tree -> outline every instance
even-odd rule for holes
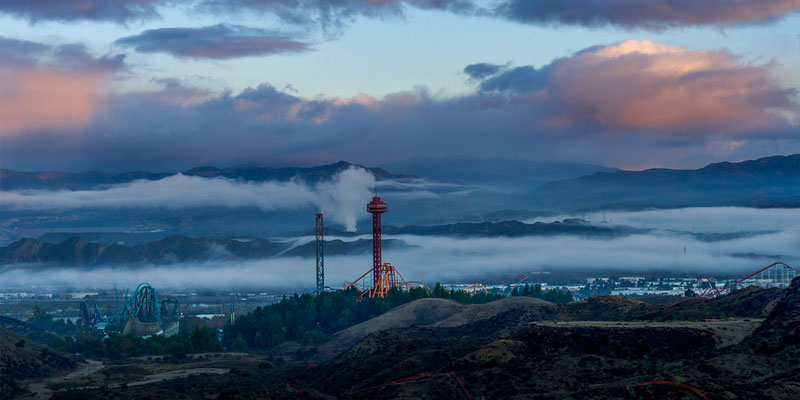
[[[302,343],[305,346],[312,346],[316,347],[324,341],[324,333],[320,331],[316,330],[311,330],[305,332],[303,336]]]
[[[238,351],[242,352],[247,350],[247,344],[244,339],[241,333],[239,333],[239,335],[232,341],[231,345],[231,349],[234,351]]]

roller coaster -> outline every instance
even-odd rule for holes
[[[710,278],[704,275],[699,276],[696,281],[696,287],[700,293],[697,297],[707,299],[713,298],[728,293],[733,289],[740,286],[752,285],[766,287],[787,287],[793,278],[800,274],[800,271],[782,262],[775,262],[752,273],[720,289],[714,287]],[[706,286],[704,289],[701,284],[705,280]]]
[[[414,288],[422,288],[430,293],[431,289],[426,284],[416,281],[406,281],[397,269],[389,263],[384,263],[377,275],[374,273],[374,268],[369,270],[352,282],[344,282],[343,289],[346,291],[354,288],[361,291],[361,294],[357,297],[356,301],[360,301],[364,298],[382,298],[386,296],[393,287],[407,292]],[[368,277],[373,277],[378,275],[377,281],[374,280],[370,286],[368,282]]]
[[[800,271],[782,262],[775,262],[721,288],[715,287],[711,279],[707,275],[702,275],[697,278],[695,284],[697,291],[697,295],[680,301],[665,307],[662,312],[684,303],[692,301],[712,299],[722,295],[730,293],[734,289],[738,287],[752,286],[769,287],[788,287],[792,279],[800,275]]]
[[[164,331],[168,328],[177,327],[177,321],[181,315],[179,300],[173,297],[159,298],[155,289],[149,283],[140,283],[132,296],[125,294],[123,305],[114,311],[114,315],[103,314],[96,303],[91,314],[85,303],[81,303],[81,312],[84,326],[91,327],[104,332],[119,330],[139,332],[144,329],[135,329],[131,326],[148,326],[144,331],[151,332]]]

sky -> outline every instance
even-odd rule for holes
[[[580,162],[632,169],[655,167],[696,168],[711,162],[733,161],[800,152],[800,0],[612,0],[52,0],[45,2],[5,0],[0,7],[0,168],[23,170],[181,170],[200,165],[230,166],[251,161],[274,166],[323,164],[343,160],[370,165],[417,157],[466,156]]]

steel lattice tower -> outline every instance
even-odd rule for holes
[[[324,290],[324,235],[323,231],[324,227],[323,220],[324,213],[321,212],[316,214],[315,226],[316,250],[316,293],[319,294]]]
[[[371,202],[367,203],[367,211],[373,215],[373,268],[372,273],[373,281],[373,285],[381,281],[382,275],[381,237],[381,214],[387,211],[387,205],[378,197],[376,193]]]

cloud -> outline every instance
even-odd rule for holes
[[[469,0],[204,0],[199,2],[167,0],[52,0],[46,1],[6,0],[0,3],[0,13],[26,19],[33,23],[41,21],[106,21],[124,24],[134,21],[160,18],[159,9],[163,7],[189,7],[211,14],[226,13],[235,14],[255,11],[275,16],[285,23],[302,26],[319,25],[325,30],[336,30],[360,17],[379,19],[402,17],[406,8],[410,7],[425,10],[436,10],[465,15],[486,15],[527,24],[565,24],[595,27],[609,25],[657,30],[675,27],[698,26],[730,26],[769,22],[783,17],[800,9],[800,0],[706,0],[702,1],[684,0],[618,0],[609,2],[600,0],[498,0],[485,7],[485,1]]]
[[[200,28],[164,28],[147,30],[138,35],[130,36],[119,39],[114,43],[123,46],[133,47],[136,51],[146,53],[167,53],[180,58],[201,58],[224,59],[285,53],[293,53],[309,51],[307,44],[277,33],[261,29],[229,24],[218,24]]]
[[[646,165],[697,166],[722,159],[738,160],[795,151],[800,143],[795,131],[798,109],[795,90],[783,88],[773,79],[768,65],[749,65],[727,51],[692,50],[643,40],[629,40],[620,43],[591,47],[538,68],[527,66],[510,67],[483,80],[477,79],[474,93],[453,97],[434,96],[422,87],[377,98],[361,94],[352,98],[301,97],[266,84],[237,93],[216,94],[164,80],[162,90],[113,94],[104,97],[102,112],[94,112],[82,131],[67,136],[44,128],[4,140],[2,151],[4,167],[20,169],[155,169],[178,170],[200,165],[218,165],[248,162],[319,164],[344,159],[368,164],[414,157],[468,156],[554,159],[626,166]]]
[[[141,180],[100,190],[58,191],[37,190],[31,191],[4,191],[0,204],[3,208],[11,210],[51,210],[153,208],[177,209],[205,207],[256,207],[264,211],[293,210],[311,207],[330,212],[330,218],[343,225],[349,231],[355,231],[358,218],[365,218],[364,199],[368,198],[375,183],[373,175],[362,169],[350,168],[334,176],[331,181],[320,183],[312,187],[300,181],[249,183],[220,178],[211,179],[178,174],[154,181]]]
[[[538,70],[531,66],[521,66],[509,70],[498,75],[490,77],[480,83],[480,90],[486,92],[507,92],[526,93],[546,87],[548,74],[546,68]]]
[[[647,40],[627,40],[620,43],[586,49],[571,56],[559,59],[539,70],[529,67],[518,67],[482,82],[481,90],[538,95],[558,114],[552,121],[558,124],[590,123],[612,129],[644,129],[677,130],[692,128],[755,131],[775,125],[780,118],[774,110],[798,111],[797,105],[791,101],[795,91],[779,87],[766,67],[741,64],[734,55],[726,51],[688,50],[683,47],[660,44]]]
[[[165,0],[51,0],[43,1],[21,0],[3,0],[0,4],[0,12],[24,18],[32,22],[36,22],[44,20],[65,21],[93,20],[98,21],[110,21],[120,23],[136,20],[156,18],[158,14],[156,10],[157,5],[169,2]]]
[[[643,28],[653,30],[676,27],[709,25],[728,26],[766,22],[780,18],[800,9],[800,0],[705,0],[701,1],[687,0],[617,0],[613,1],[597,0],[503,0],[494,10],[495,15],[522,23],[531,24],[562,24],[592,26],[614,25],[629,28]]]
[[[476,64],[467,65],[464,69],[463,72],[468,75],[472,79],[485,79],[495,75],[502,71],[506,67],[502,65],[487,63],[478,63]]]
[[[0,37],[0,90],[0,137],[38,129],[49,129],[56,131],[81,127],[90,121],[96,109],[99,93],[109,75],[123,68],[124,56],[120,55],[96,58],[89,53],[87,48],[81,44],[70,44],[54,46],[33,42]]]
[[[472,0],[381,0],[377,1],[369,0],[207,0],[202,2],[200,8],[214,12],[227,12],[236,13],[244,11],[257,11],[272,14],[286,22],[297,25],[320,25],[325,29],[337,29],[359,17],[377,18],[381,19],[402,16],[405,7],[411,7],[428,10],[443,10],[460,14],[474,12],[476,8]]]

